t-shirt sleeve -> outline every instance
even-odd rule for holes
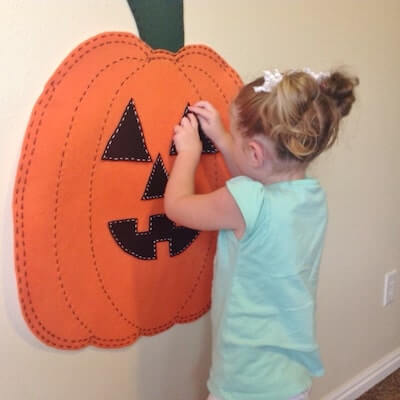
[[[225,185],[237,204],[241,212],[245,222],[246,227],[243,237],[246,236],[254,230],[264,202],[265,193],[263,184],[245,176],[237,176],[227,181]]]

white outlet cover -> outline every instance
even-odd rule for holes
[[[383,301],[383,306],[386,306],[394,301],[396,292],[395,287],[396,287],[397,275],[398,273],[396,269],[392,271],[385,274],[384,288]]]

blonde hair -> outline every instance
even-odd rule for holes
[[[245,137],[251,137],[257,134],[265,134],[275,142],[278,159],[285,160],[295,159],[301,162],[310,162],[325,150],[332,146],[337,137],[340,119],[348,115],[355,100],[354,89],[359,83],[358,78],[349,76],[342,72],[335,72],[318,82],[310,74],[303,72],[291,72],[285,74],[280,82],[269,93],[263,92],[256,93],[253,88],[263,84],[264,78],[259,78],[243,87],[234,101],[237,111],[239,129]]]

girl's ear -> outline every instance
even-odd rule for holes
[[[271,154],[269,154],[269,150],[263,144],[263,143],[255,139],[252,139],[248,141],[247,146],[248,154],[250,165],[254,168],[258,168],[263,166],[266,160],[271,159]]]

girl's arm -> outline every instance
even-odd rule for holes
[[[196,114],[206,135],[213,141],[215,145],[222,154],[229,171],[232,176],[237,176],[240,174],[232,156],[232,136],[230,133],[226,132],[223,126],[218,112],[212,105],[212,104],[206,101],[200,101],[188,108]]]
[[[212,230],[229,229],[234,230],[237,237],[241,237],[245,228],[244,220],[236,203],[225,186],[209,194],[194,194],[194,181],[196,169],[201,155],[202,147],[198,132],[197,122],[195,116],[189,113],[188,117],[183,118],[181,124],[175,127],[174,143],[178,154],[174,163],[167,185],[164,197],[164,206],[167,217],[180,225],[199,230]]]

